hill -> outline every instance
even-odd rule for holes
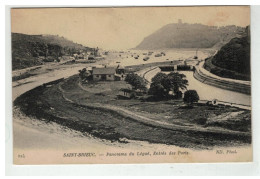
[[[244,28],[235,26],[227,26],[219,28],[215,26],[208,26],[200,24],[175,23],[174,23],[173,24],[169,24],[161,28],[157,31],[150,35],[144,38],[144,40],[135,48],[140,50],[151,49],[177,48],[219,48],[229,41],[231,39],[235,37],[244,30]]]
[[[33,66],[40,65],[44,62],[56,60],[63,55],[70,55],[82,51],[88,51],[92,48],[85,47],[82,45],[78,44],[59,36],[51,35],[29,35],[17,33],[12,33],[12,70],[27,68]]]
[[[219,76],[231,78],[236,79],[246,80],[250,80],[250,76],[251,72],[250,67],[250,38],[249,27],[247,27],[243,35],[239,38],[237,37],[232,39],[218,51],[216,55],[210,59],[206,60],[205,67],[206,69],[215,74]]]

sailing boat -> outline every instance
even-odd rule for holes
[[[198,48],[196,51],[196,56],[195,54],[194,59],[198,59],[197,52],[198,52]]]

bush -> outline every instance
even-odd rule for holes
[[[184,94],[180,91],[178,91],[175,95],[175,99],[181,99],[182,98],[182,94]]]
[[[185,103],[192,104],[195,102],[198,102],[199,98],[199,96],[196,90],[187,90],[184,94],[184,96],[183,100]]]
[[[168,94],[167,90],[159,83],[154,83],[156,82],[152,83],[148,92],[148,94],[152,95],[159,99],[161,99],[165,98]]]

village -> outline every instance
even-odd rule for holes
[[[178,74],[179,71],[188,71],[195,72],[195,66],[199,64],[202,61],[197,59],[197,51],[196,55],[191,59],[175,61],[176,62],[166,60],[167,63],[162,63],[158,66],[151,67],[151,64],[148,68],[141,67],[144,69],[137,71],[130,66],[126,68],[119,63],[121,62],[117,62],[116,66],[104,65],[95,65],[86,67],[79,71],[80,83],[85,86],[89,83],[92,85],[101,81],[101,83],[105,81],[114,84],[113,80],[114,81],[125,81],[128,85],[122,88],[118,91],[117,97],[125,99],[139,98],[149,98],[153,95],[152,100],[161,100],[182,99],[185,103],[189,104],[197,103],[211,105],[232,105],[232,103],[225,103],[221,102],[217,99],[207,100],[200,100],[199,96],[196,90],[187,90],[188,82],[185,78],[187,76]],[[167,82],[173,84],[169,87],[158,86],[158,83],[162,83],[160,81],[156,81],[156,78],[160,78],[164,77],[165,79],[159,79],[162,81],[166,79],[167,80],[167,75],[164,73],[171,73],[177,77],[170,79],[172,80]],[[97,47],[91,54],[90,60],[98,58],[102,58]],[[154,53],[150,51],[147,53],[143,53],[143,55],[151,55]],[[119,57],[121,57],[124,51],[119,52]],[[160,56],[164,55],[165,57],[165,52],[161,52]],[[132,57],[137,58],[139,57],[139,55],[135,56],[132,55]],[[143,61],[147,61],[147,57],[144,57]],[[159,57],[158,54],[154,54],[155,57]],[[165,89],[158,89],[162,87]],[[108,52],[105,53],[107,56]]]
[[[84,68],[81,70],[79,70],[79,75],[81,82],[85,84],[89,83],[93,84],[93,82],[104,81],[125,81],[133,87],[129,88],[124,88],[120,89],[118,96],[130,99],[131,98],[132,98],[138,94],[142,94],[143,95],[147,93],[150,86],[149,84],[150,82],[137,72],[135,74],[132,68],[126,68],[119,63],[116,67],[104,65],[95,66]],[[162,66],[163,71],[177,71],[178,69],[187,70],[193,71],[194,66],[190,65],[187,65],[186,60],[184,65],[174,65]],[[163,97],[176,96],[176,92],[180,97],[184,97],[184,91],[180,91],[179,89],[175,89],[175,91],[172,90],[174,86],[171,86],[171,89],[166,89],[168,90],[168,94]],[[93,54],[94,54],[93,59],[97,56],[99,56],[98,51],[98,49],[96,49]],[[176,85],[180,84],[176,84],[176,80],[174,81],[173,79],[172,83]],[[192,102],[198,102],[199,97],[197,97],[198,99]],[[186,76],[178,76],[183,78]],[[182,89],[186,89],[185,85]],[[178,75],[178,73],[175,74]],[[146,70],[148,69],[143,69]]]
[[[48,121],[53,121],[74,130],[89,134],[98,138],[113,142],[127,143],[131,140],[138,140],[199,149],[210,149],[215,146],[227,146],[250,142],[251,125],[250,120],[250,106],[243,104],[239,104],[245,94],[233,92],[241,87],[236,84],[232,86],[230,81],[225,83],[229,91],[218,88],[218,82],[213,77],[208,77],[201,67],[204,62],[204,57],[197,50],[188,52],[186,58],[174,58],[171,51],[137,51],[103,51],[96,48],[86,54],[93,55],[82,59],[74,59],[49,65],[50,70],[45,70],[54,73],[60,68],[62,73],[54,75],[45,83],[19,96],[14,102],[25,115],[43,118]],[[32,86],[28,81],[37,75],[16,81],[18,89],[22,80],[26,86]],[[224,142],[217,134],[229,136]],[[30,71],[30,73],[35,73],[44,69],[42,68]],[[171,137],[178,134],[178,140]],[[94,59],[95,63],[85,63]],[[62,69],[66,71],[72,73],[65,74]],[[217,91],[217,93],[211,93],[207,91]],[[193,137],[195,132],[198,137]],[[241,90],[246,89],[242,85]],[[221,83],[221,87],[226,87]],[[149,53],[149,59],[146,58]]]
[[[171,51],[106,51],[102,50],[97,47],[86,53],[81,53],[73,54],[70,59],[51,66],[56,68],[59,66],[80,69],[74,75],[64,79],[64,77],[49,83],[44,83],[43,88],[37,96],[41,97],[31,104],[27,104],[33,108],[40,108],[35,102],[44,100],[43,104],[53,104],[54,111],[45,110],[40,114],[45,114],[57,116],[57,104],[64,109],[70,108],[67,102],[101,111],[103,116],[107,116],[106,111],[113,114],[113,121],[116,122],[114,113],[124,118],[130,118],[135,121],[144,123],[158,127],[171,128],[174,124],[174,129],[189,128],[189,130],[195,130],[204,131],[206,126],[206,131],[222,132],[216,126],[220,125],[231,134],[233,133],[233,126],[229,125],[234,123],[232,114],[236,115],[236,119],[248,118],[249,106],[242,104],[236,103],[236,97],[227,102],[225,96],[212,96],[207,91],[210,86],[203,83],[208,83],[212,85],[212,90],[218,90],[214,85],[218,86],[218,82],[214,78],[205,76],[205,72],[201,72],[201,64],[204,63],[203,57],[197,50],[191,51],[190,55],[185,58],[174,58]],[[96,129],[99,125],[103,126],[103,121],[97,120],[94,114],[93,119],[96,127],[88,131],[92,134],[111,140],[115,140],[115,134],[107,131],[106,127],[100,131]],[[247,120],[245,121],[236,122],[236,131],[239,127],[240,132],[250,132],[250,122]],[[238,85],[231,86],[228,82],[226,87],[232,91],[228,92],[233,94],[232,90],[239,90]],[[82,121],[89,120],[82,116],[86,112],[82,111],[74,115],[79,116]],[[80,125],[86,125],[79,123],[73,127],[77,130],[81,129]],[[218,120],[224,115],[226,119],[223,122]],[[206,88],[197,88],[203,84]],[[73,113],[80,109],[76,108],[71,112]],[[102,130],[109,132],[105,135]],[[59,92],[61,96],[55,94]],[[62,122],[64,120],[60,119],[58,121]],[[162,121],[165,125],[161,126]],[[42,110],[46,107],[40,107]],[[47,92],[41,93],[42,90]],[[70,123],[66,124],[71,127]],[[246,88],[241,87],[242,90]]]
[[[154,162],[158,163],[187,162],[217,162],[252,161],[252,129],[251,58],[250,8],[241,6],[218,6],[184,7],[115,7],[37,8],[10,8],[11,20],[11,33],[6,37],[10,42],[8,62],[12,69],[11,93],[6,96],[10,104],[10,124],[7,123],[7,131],[14,140],[10,142],[13,164],[52,164],[145,163]]]

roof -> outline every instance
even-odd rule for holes
[[[121,65],[119,64],[117,67],[117,69],[126,69]]]
[[[105,74],[112,75],[110,74],[115,74],[115,68],[108,67],[110,68],[93,68],[93,75],[97,74],[100,75]]]
[[[133,91],[131,89],[123,88],[121,89],[120,90],[120,91],[127,92],[127,93],[131,93]]]

